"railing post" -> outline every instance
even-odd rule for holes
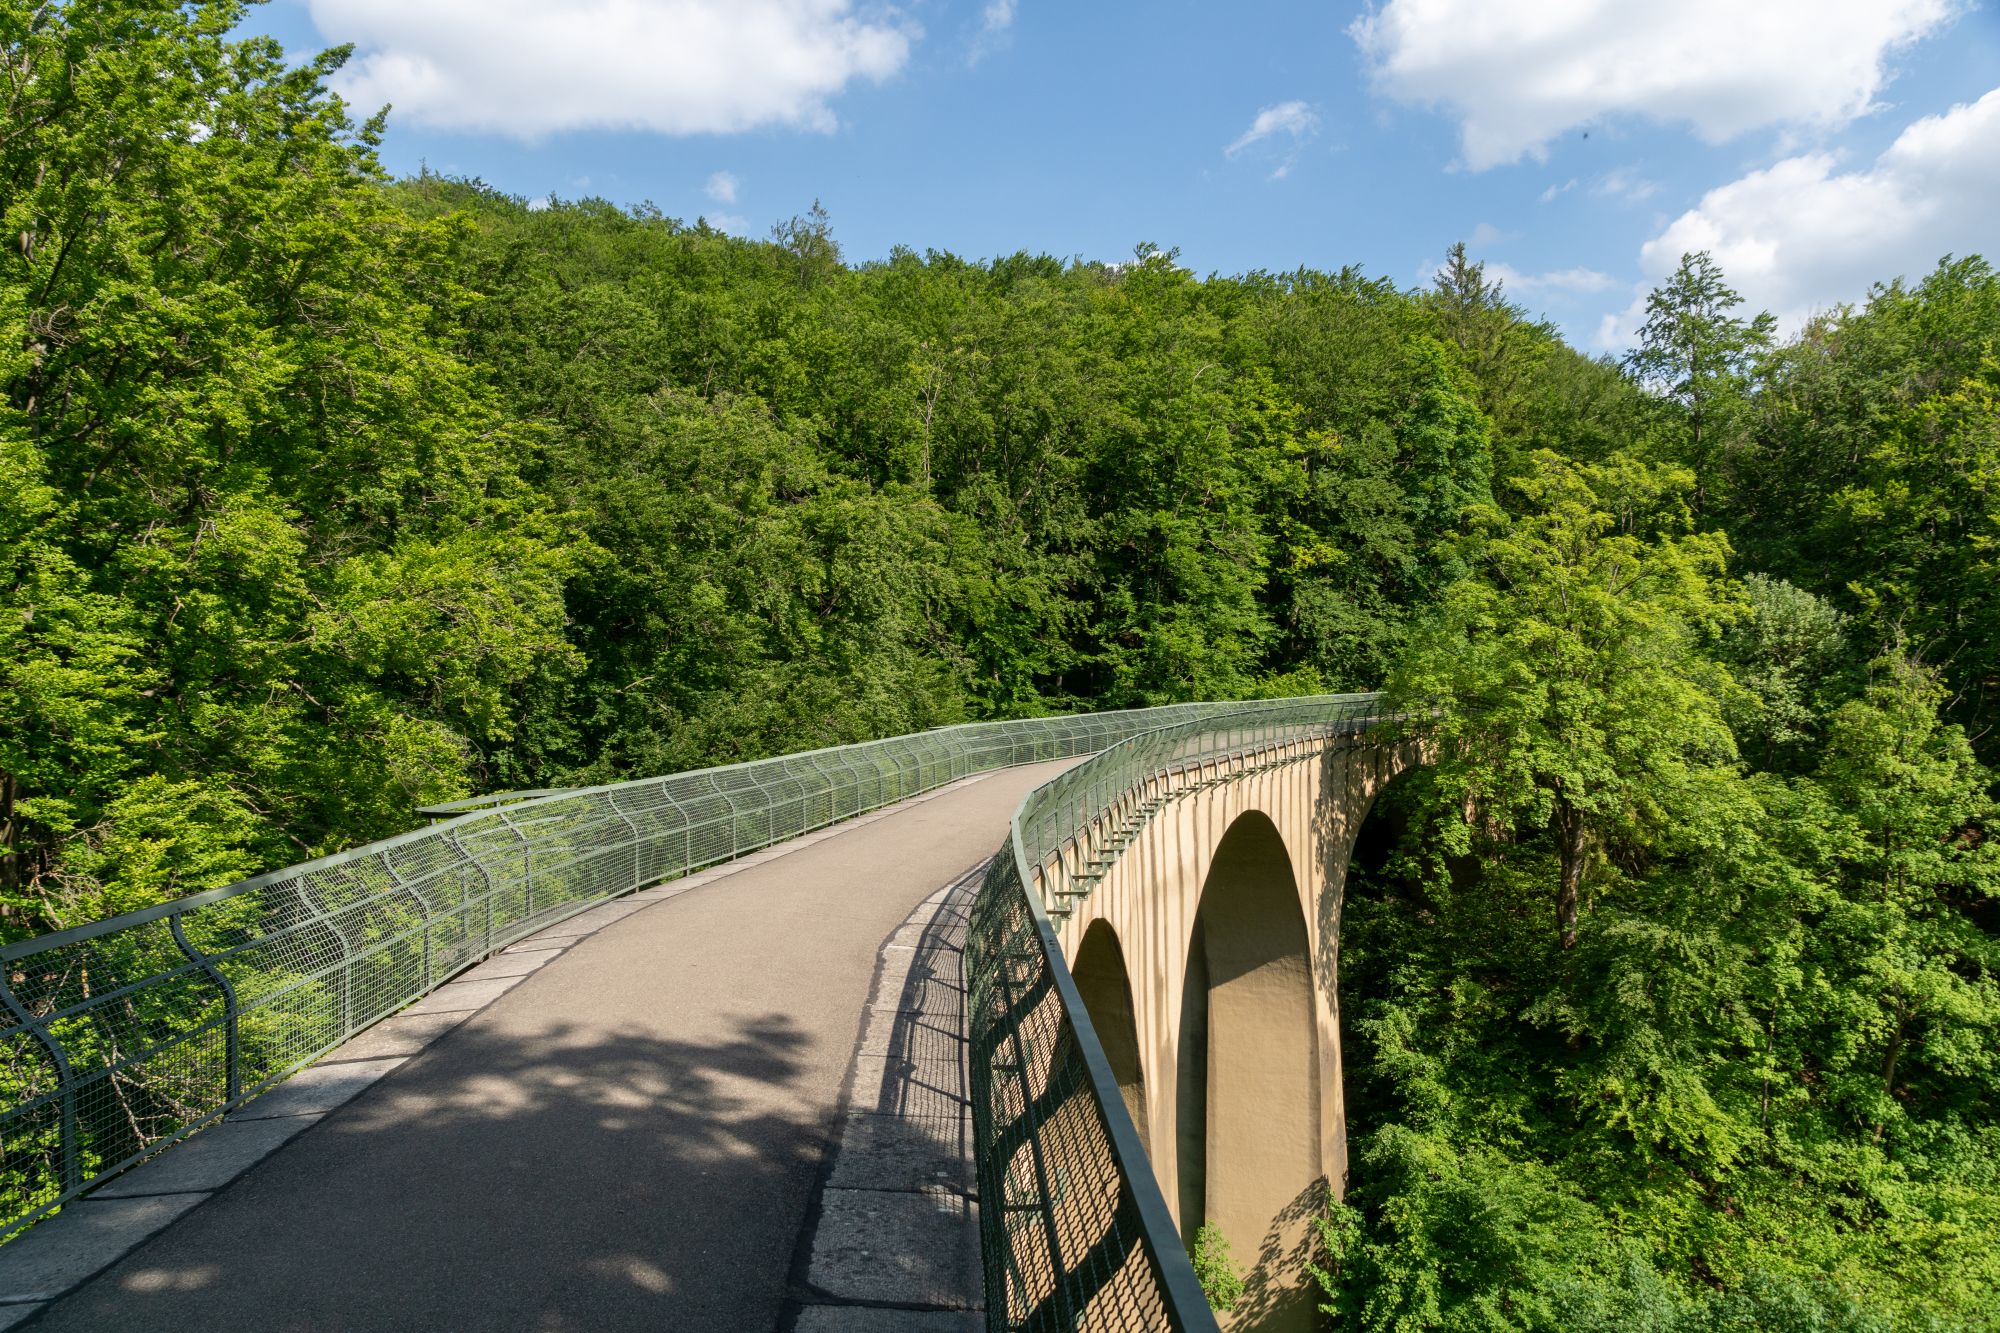
[[[522,920],[532,919],[534,913],[533,900],[533,874],[531,841],[505,811],[496,812],[499,818],[512,834],[521,848],[523,893],[523,905]]]
[[[691,871],[693,863],[692,850],[692,823],[685,808],[674,798],[671,783],[663,779],[658,784],[658,793],[674,810],[680,821],[683,835],[683,855],[680,873],[684,876]]]
[[[31,1034],[50,1056],[57,1079],[59,1115],[58,1138],[58,1176],[62,1195],[68,1195],[81,1188],[79,1133],[76,1110],[76,1088],[72,1070],[60,1042],[44,1024],[30,1015],[13,990],[10,977],[0,973],[0,1000],[22,1028]]]
[[[494,900],[496,891],[491,873],[483,862],[472,856],[454,833],[446,833],[445,838],[459,858],[461,865],[468,865],[480,874],[483,886],[484,946],[480,954],[482,958],[492,955],[494,944]]]
[[[830,824],[838,818],[832,776],[821,765],[816,754],[808,754],[804,758],[814,774],[821,782],[826,802],[826,824]],[[801,825],[807,824],[803,812],[803,797]],[[822,825],[811,825],[816,828]]]
[[[306,917],[328,933],[338,949],[341,983],[338,988],[340,1003],[339,1024],[342,1037],[352,1035],[354,1029],[353,1004],[355,952],[345,933],[334,925],[330,917],[307,891],[303,878],[294,877],[288,885],[296,895]]]
[[[234,1104],[241,1096],[239,1008],[235,987],[203,950],[198,952],[185,935],[182,912],[175,912],[168,917],[170,933],[175,943],[187,958],[201,967],[220,992],[224,1000],[225,1038],[225,1104]]]
[[[741,812],[733,796],[710,776],[709,783],[712,791],[726,802],[730,809],[731,849],[730,857],[733,859],[741,854],[740,824]]]
[[[605,793],[614,812],[626,826],[632,840],[632,870],[630,883],[633,889],[640,888],[641,860],[641,836],[637,825],[619,804],[617,793],[613,790]]]
[[[416,906],[421,918],[421,957],[423,973],[423,988],[426,993],[434,987],[434,971],[432,934],[433,910],[422,894],[409,884],[388,856],[384,855],[381,860],[384,869],[398,889]]]

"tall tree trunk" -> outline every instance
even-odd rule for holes
[[[17,779],[10,773],[0,772],[0,888],[11,889],[17,888],[21,882],[20,855],[13,843],[17,834],[14,815],[18,789]]]
[[[1559,883],[1556,899],[1556,914],[1560,945],[1565,951],[1576,944],[1581,890],[1586,858],[1586,840],[1583,816],[1560,793],[1556,799],[1553,828],[1557,836],[1560,862]]]
[[[1900,1056],[1905,1044],[1909,1023],[1913,1015],[1912,1009],[1907,1003],[1901,987],[1895,987],[1895,1008],[1896,1024],[1885,1054],[1882,1075],[1886,1097],[1894,1099],[1895,1083]],[[1874,1125],[1872,1142],[1879,1144],[1886,1127],[1886,1121],[1879,1121]]]

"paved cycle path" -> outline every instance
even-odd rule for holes
[[[1001,845],[1019,799],[1071,761],[992,773],[647,907],[549,957],[510,988],[130,1254],[28,1321],[36,1330],[655,1330],[770,1329],[779,1323],[886,937]],[[348,1059],[395,1052],[363,1033]],[[515,950],[549,949],[565,938],[561,924]]]

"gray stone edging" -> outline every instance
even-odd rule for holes
[[[924,900],[885,943],[851,1066],[831,1158],[799,1246],[805,1259],[804,1289],[790,1305],[788,1327],[800,1333],[886,1330],[913,1333],[970,1333],[984,1328],[984,1295],[967,1076],[967,1026],[961,961],[965,929],[984,864]]]

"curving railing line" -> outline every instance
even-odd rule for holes
[[[1348,695],[1237,705],[1212,714],[1173,720],[1122,741],[1029,794],[1015,814],[1010,839],[990,865],[968,925],[965,956],[976,1155],[989,1329],[999,1330],[1140,1329],[1213,1330],[1216,1326],[1059,944],[1051,916],[1067,916],[1138,827],[1165,802],[1198,786],[1321,754],[1329,744],[1364,739],[1381,720],[1377,695]]]
[[[1331,737],[1358,735],[1374,724],[1376,696],[1323,696],[975,724],[617,785],[486,798],[484,809],[435,808],[430,827],[160,906],[0,948],[0,1238],[206,1124],[500,948],[597,903],[978,773],[1051,759],[1095,755],[1024,799],[981,887],[966,942],[973,1095],[989,1326],[1002,1330],[1215,1327],[1055,936],[1051,914],[1066,915],[1128,830],[1175,790],[1264,763],[1290,762]]]
[[[10,1234],[96,1183],[196,1130],[500,948],[589,906],[971,775],[1010,765],[1093,753],[1134,734],[1218,711],[1219,705],[1191,704],[1157,709],[976,724],[627,783],[563,791],[455,814],[426,828],[141,911],[0,948],[0,1238]]]

